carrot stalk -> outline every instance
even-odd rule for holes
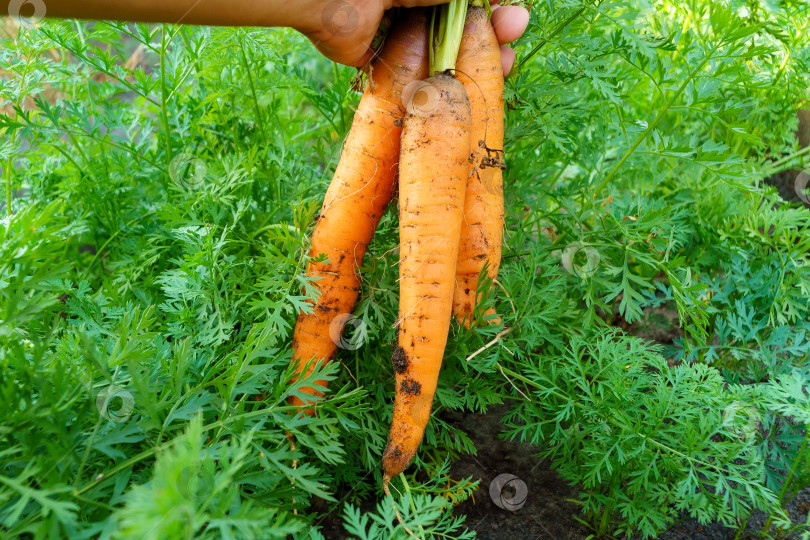
[[[431,27],[430,74],[433,75],[455,68],[467,9],[468,0],[451,0],[450,2],[435,7],[433,24]]]
[[[395,25],[371,71],[370,79],[358,106],[335,173],[327,192],[312,237],[311,258],[326,253],[327,261],[309,263],[306,275],[320,279],[314,283],[320,295],[312,303],[312,313],[301,313],[298,317],[293,336],[293,360],[297,373],[301,373],[306,362],[316,358],[307,371],[308,376],[319,363],[333,358],[337,348],[335,334],[340,335],[342,328],[332,328],[353,311],[360,289],[360,279],[357,272],[380,219],[391,198],[395,184],[400,147],[401,120],[405,112],[401,100],[402,89],[409,83],[423,79],[427,74],[428,31],[426,12],[421,9],[409,9]],[[305,406],[311,403],[292,396],[289,401],[294,405]],[[322,396],[321,391],[308,387],[301,392],[314,396]],[[318,385],[325,386],[327,381],[316,381]],[[305,413],[312,414],[314,409],[308,408]]]
[[[504,217],[503,181],[504,101],[503,97],[504,83],[499,44],[484,8],[470,7],[466,19],[456,70],[459,81],[463,84],[470,101],[472,120],[472,166],[466,189],[464,215],[457,268],[453,311],[459,322],[469,326],[473,321],[479,275],[487,263],[487,276],[496,280],[501,259]],[[495,312],[490,310],[487,315]]]
[[[384,486],[410,464],[422,439],[429,417],[447,339],[452,312],[455,273],[463,215],[464,197],[469,169],[471,116],[469,103],[462,84],[449,74],[440,74],[426,80],[414,93],[409,103],[402,134],[399,180],[400,229],[400,302],[398,322],[398,345],[392,359],[397,382],[392,423],[387,444],[383,454]]]

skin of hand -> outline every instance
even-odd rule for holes
[[[373,54],[370,46],[385,11],[393,7],[406,7],[427,6],[445,3],[449,0],[323,0],[319,16],[296,28],[310,39],[319,51],[332,60],[350,66],[360,67],[367,63]],[[529,20],[529,11],[522,7],[492,5],[493,11],[491,21],[500,44],[504,75],[508,75],[515,61],[515,51],[506,45],[520,37],[527,27]]]
[[[47,0],[45,17],[118,20],[122,21],[229,26],[291,27],[306,35],[324,55],[334,61],[352,66],[363,66],[371,57],[370,45],[385,12],[392,7],[408,7],[429,6],[445,3],[450,0],[230,0],[224,6],[221,0],[114,0]],[[492,0],[492,23],[501,46],[504,74],[508,74],[515,60],[515,52],[505,45],[521,36],[529,23],[529,13],[525,8],[514,6],[497,6],[497,0]],[[12,5],[0,0],[0,15],[6,14]],[[28,14],[8,13],[15,16]]]

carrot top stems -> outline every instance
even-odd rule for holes
[[[434,12],[434,19],[438,23],[431,26],[431,31],[436,33],[431,35],[430,75],[434,75],[455,68],[465,21],[468,0],[451,0],[451,2],[438,6]]]
[[[430,75],[432,76],[445,71],[455,69],[456,63],[464,29],[468,4],[469,6],[486,7],[487,13],[491,12],[489,0],[451,0],[451,2],[434,7],[430,30]]]

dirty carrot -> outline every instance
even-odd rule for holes
[[[503,179],[504,102],[503,97],[504,83],[499,44],[483,7],[469,7],[456,66],[457,79],[463,84],[470,101],[472,120],[471,154],[472,166],[466,189],[464,214],[456,276],[453,311],[460,323],[468,326],[473,323],[473,315],[480,272],[488,262],[487,275],[496,280],[501,260],[504,216]],[[495,310],[489,310],[485,315],[491,315]]]
[[[360,280],[357,272],[380,219],[391,198],[394,187],[400,150],[401,120],[405,112],[401,102],[401,91],[409,83],[423,79],[427,74],[427,17],[423,9],[408,9],[392,30],[371,70],[370,79],[358,106],[335,173],[327,192],[313,232],[310,257],[326,254],[327,261],[309,263],[307,276],[319,278],[314,284],[320,294],[312,304],[312,312],[299,314],[294,331],[292,349],[297,373],[301,373],[306,362],[315,359],[316,363],[310,365],[309,374],[319,362],[332,360],[337,348],[334,337],[343,331],[329,326],[345,323],[345,316],[336,320],[337,315],[349,314],[353,310],[360,288]],[[302,390],[304,394],[321,397],[322,391],[309,387]],[[289,403],[300,406],[312,403],[293,396]],[[316,381],[317,386],[326,386],[326,381]],[[308,415],[314,409],[306,409]]]
[[[469,102],[462,85],[452,75],[440,74],[427,80],[413,92],[404,121],[399,172],[400,296],[398,323],[398,344],[392,359],[396,382],[393,418],[387,445],[383,454],[384,485],[386,489],[391,478],[404,470],[412,460],[424,434],[429,417],[449,330],[465,190],[470,166],[469,159],[471,119]]]

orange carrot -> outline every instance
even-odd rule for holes
[[[400,224],[400,299],[398,325],[398,346],[392,358],[396,382],[393,418],[387,445],[383,454],[384,486],[409,465],[422,439],[429,417],[449,330],[465,190],[470,166],[469,159],[471,120],[469,102],[461,84],[450,75],[440,74],[425,81],[414,93],[409,103],[402,135],[399,188]]]
[[[503,176],[504,102],[503,97],[504,83],[499,44],[484,8],[469,7],[456,66],[458,79],[464,86],[470,101],[472,120],[472,167],[466,190],[463,227],[461,233],[453,311],[460,323],[469,326],[473,321],[479,275],[485,264],[489,263],[487,273],[491,279],[497,278],[501,257],[504,217]],[[495,312],[489,309],[487,315]]]
[[[401,121],[404,112],[401,101],[401,92],[408,83],[420,80],[427,75],[427,18],[423,9],[408,9],[392,31],[372,69],[370,78],[356,112],[334,176],[329,187],[312,236],[311,257],[326,254],[328,261],[308,265],[307,276],[321,278],[314,283],[320,294],[311,313],[300,313],[293,335],[293,361],[299,374],[306,362],[314,359],[318,362],[331,360],[336,352],[335,334],[339,335],[343,328],[329,328],[346,320],[334,320],[338,315],[351,313],[358,297],[360,282],[357,272],[380,219],[392,196],[400,150]],[[316,397],[323,394],[313,388],[304,388],[303,392]],[[289,403],[300,406],[310,404],[292,396]],[[317,381],[318,385],[325,387],[326,381]],[[307,376],[315,368],[312,364]],[[306,409],[308,415],[314,409]]]

